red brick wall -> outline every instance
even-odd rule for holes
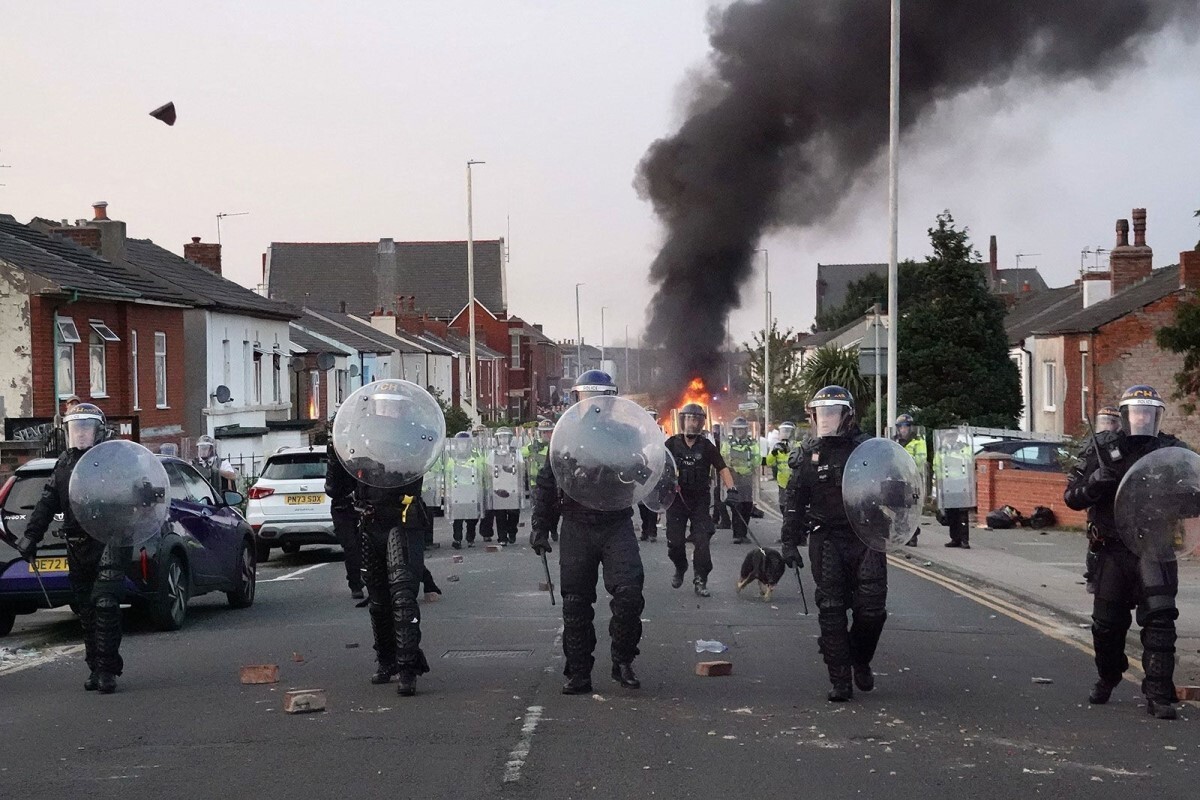
[[[69,304],[58,303],[60,315],[72,317],[83,341],[74,347],[75,392],[84,402],[93,402],[107,414],[118,416],[138,416],[141,430],[184,425],[184,364],[183,309],[127,303],[82,301]],[[55,412],[54,383],[53,316],[56,304],[46,298],[34,297],[31,304],[32,350],[33,356],[34,416],[52,416]],[[95,398],[90,395],[89,323],[91,319],[103,320],[122,340],[106,344],[106,371],[107,397]],[[155,331],[167,333],[167,409],[156,409],[154,338]],[[131,343],[133,330],[138,333],[140,410],[133,409]],[[178,440],[178,436],[163,438],[148,437],[143,433],[143,442],[149,444]]]
[[[1054,512],[1058,526],[1084,526],[1086,522],[1086,512],[1075,511],[1067,507],[1063,499],[1068,479],[1065,474],[1012,469],[1010,459],[985,456],[976,458],[977,499],[977,512],[981,519],[989,512],[1004,505],[1010,505],[1026,516],[1030,515],[1036,506],[1046,506]]]

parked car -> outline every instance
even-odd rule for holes
[[[235,507],[244,500],[238,492],[227,492],[222,498],[193,467],[177,458],[159,456],[170,480],[170,517],[163,530],[135,549],[124,583],[127,600],[159,630],[178,630],[184,623],[190,598],[215,591],[225,592],[232,608],[245,608],[253,604],[256,586],[256,564],[251,527]],[[35,459],[18,468],[0,490],[0,526],[5,534],[0,539],[0,637],[11,632],[17,614],[30,614],[47,605],[31,565],[21,559],[11,544],[22,535],[55,463],[53,459]],[[61,537],[62,515],[56,516],[39,548],[37,563],[52,608],[67,605],[73,600],[68,578],[65,543]]]
[[[267,562],[272,548],[279,547],[286,553],[297,553],[304,544],[339,544],[332,522],[330,499],[324,492],[328,456],[326,447],[313,445],[305,447],[283,448],[267,458],[261,475],[248,492],[246,515],[253,531],[258,563]]]
[[[1068,454],[1063,444],[1059,442],[1020,440],[995,441],[984,445],[979,452],[1007,453],[1012,456],[1012,466],[1017,469],[1051,472],[1063,472],[1062,462]]]

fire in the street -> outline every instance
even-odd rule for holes
[[[702,406],[708,414],[712,398],[702,378],[694,377],[680,395],[671,408],[670,413],[660,417],[660,421],[665,431],[669,435],[675,433],[677,429],[678,410],[688,403],[696,403]]]

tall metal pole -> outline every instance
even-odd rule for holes
[[[900,0],[891,0],[891,58],[890,83],[889,158],[889,214],[888,321],[887,409],[888,419],[893,420],[897,417],[898,297],[898,178],[899,112]]]
[[[880,358],[879,351],[880,345],[879,338],[880,312],[879,303],[873,304],[874,358],[875,403],[876,419],[876,437],[881,437],[883,429],[882,418],[883,410],[881,406],[882,401],[881,394],[882,383],[880,373]]]
[[[601,345],[600,349],[601,353],[601,367],[602,369],[605,356],[605,315],[606,307],[601,307]]]
[[[629,391],[630,384],[629,381],[630,376],[629,365],[630,356],[628,323],[625,327],[624,354],[625,358],[625,378],[624,382],[626,387],[626,391]]]
[[[481,161],[467,160],[467,218],[468,230],[467,253],[468,279],[469,348],[468,386],[470,394],[471,409],[478,414],[478,394],[476,388],[476,332],[475,309],[474,254],[472,192],[472,165],[486,163]]]
[[[579,288],[583,283],[575,283],[576,303],[577,331],[577,361],[576,370],[577,374],[583,373],[582,366],[582,341],[580,315],[580,301]]]
[[[764,255],[764,289],[765,323],[763,348],[764,352],[764,365],[763,369],[764,383],[764,402],[763,425],[764,435],[769,431],[771,386],[770,343],[772,330],[771,307],[771,302],[769,286],[769,252],[765,248],[760,250]]]

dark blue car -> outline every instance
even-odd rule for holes
[[[230,606],[242,609],[253,604],[256,582],[256,564],[252,530],[236,507],[243,500],[239,493],[229,492],[222,498],[194,468],[177,458],[160,457],[169,477],[171,498],[169,524],[135,551],[126,574],[124,599],[145,615],[160,630],[177,630],[184,624],[189,598],[215,591],[226,592]],[[10,633],[17,614],[30,614],[47,604],[30,564],[20,559],[11,543],[21,536],[54,466],[53,459],[36,459],[20,467],[0,491],[0,525],[5,533],[0,538],[0,637]],[[72,599],[68,578],[65,543],[59,536],[61,517],[52,524],[38,551],[38,565],[52,607],[68,605]]]

